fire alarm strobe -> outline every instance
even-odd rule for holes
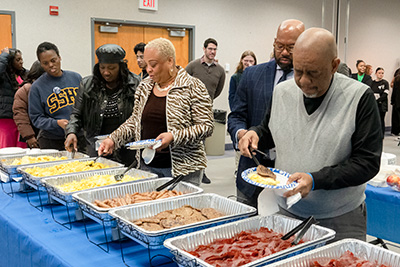
[[[59,10],[58,6],[49,6],[49,14],[54,16],[58,16],[59,12]]]

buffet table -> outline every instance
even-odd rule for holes
[[[119,242],[112,242],[108,253],[102,250],[88,241],[85,234],[84,224],[79,222],[72,223],[72,229],[69,230],[54,221],[49,207],[44,207],[43,212],[39,211],[30,205],[27,200],[25,194],[21,193],[15,193],[13,198],[0,191],[0,266],[39,266],[43,267],[66,266],[125,266],[122,260],[120,246]],[[130,266],[150,266],[148,249],[131,240],[122,241],[122,244],[126,263]],[[100,235],[104,232],[99,224],[89,220],[87,225],[90,230],[90,235]],[[160,254],[172,257],[166,248],[161,250],[151,250],[151,256]],[[57,206],[56,215],[59,216],[66,212],[65,206]],[[152,263],[156,265],[166,261],[165,258],[157,257]],[[176,266],[175,262],[162,266]],[[31,193],[32,200],[35,201],[35,193]],[[18,188],[18,184],[14,184],[15,191]],[[47,200],[46,196],[43,200]]]
[[[367,217],[367,234],[375,237],[397,243],[400,243],[400,232],[398,229],[398,225],[400,221],[400,192],[397,192],[388,187],[375,187],[368,184],[365,191],[366,195]]]

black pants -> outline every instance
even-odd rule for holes
[[[400,108],[393,106],[392,115],[392,124],[391,133],[397,135],[400,133]]]
[[[41,149],[56,149],[62,151],[60,150],[65,150],[65,146],[64,143],[65,139],[50,139],[43,137],[39,137],[38,140],[39,145]]]
[[[381,124],[383,136],[385,135],[385,118],[386,112],[384,112],[380,111],[380,114]]]
[[[366,224],[367,219],[366,206],[364,201],[360,206],[349,212],[339,216],[331,218],[323,219],[316,219],[319,223],[318,225],[331,229],[335,230],[336,234],[334,239],[327,242],[327,243],[331,243],[345,238],[353,238],[361,240],[366,242],[367,228]],[[306,219],[301,217],[300,217],[280,208],[279,213],[286,216],[302,220]]]

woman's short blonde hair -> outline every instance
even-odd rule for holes
[[[146,45],[145,50],[150,49],[154,49],[159,52],[160,55],[166,59],[167,59],[170,57],[172,57],[175,63],[175,48],[171,41],[167,39],[163,38],[158,38],[151,41]]]

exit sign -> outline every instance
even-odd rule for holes
[[[156,11],[158,10],[158,0],[139,0],[139,9],[149,10]]]

